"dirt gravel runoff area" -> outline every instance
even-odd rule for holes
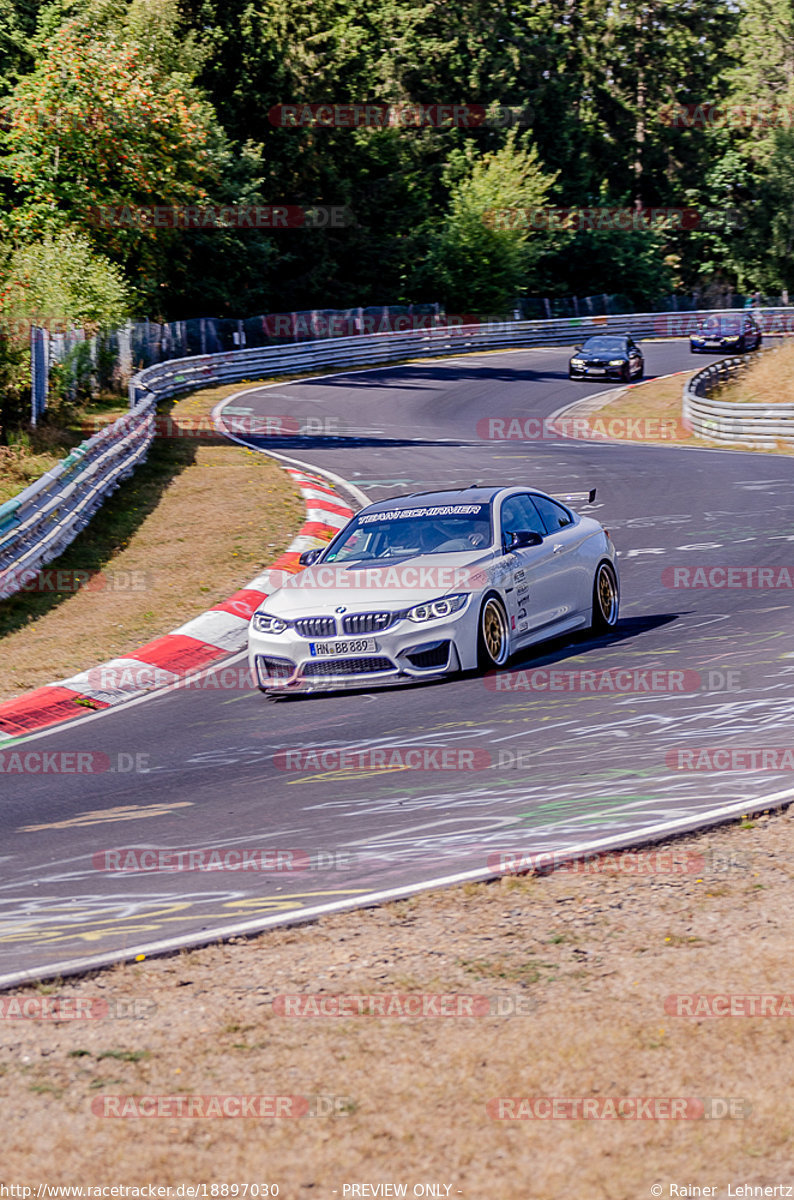
[[[794,384],[794,345],[787,341],[770,353],[768,348],[757,357],[750,360],[747,368],[734,380],[727,383],[714,394],[717,399],[738,403],[767,404],[791,404]]]
[[[432,1195],[498,1200],[788,1194],[736,1191],[737,1186],[769,1187],[794,1184],[790,1087],[794,1022],[790,906],[794,821],[788,809],[636,852],[596,859],[545,874],[509,875],[494,883],[467,885],[233,942],[0,995],[0,1093],[3,1182],[79,1185],[160,1185],[185,1196],[184,1185],[220,1186],[277,1185],[281,1197]],[[407,1191],[350,1190],[389,1184]]]
[[[789,442],[778,440],[773,448],[748,446],[696,436],[682,418],[682,395],[684,386],[697,371],[708,364],[704,362],[690,372],[682,371],[611,390],[601,405],[597,397],[589,398],[570,408],[560,417],[560,424],[567,434],[584,440],[606,440],[705,449],[737,449],[743,452],[794,454],[794,446]],[[794,346],[788,345],[764,355],[750,365],[740,377],[712,393],[712,398],[732,402],[773,403],[791,403],[791,379],[794,375]]]

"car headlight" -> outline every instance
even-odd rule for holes
[[[623,366],[626,360],[622,359],[609,360],[608,365],[613,366]]]
[[[419,604],[406,611],[407,618],[415,622],[421,622],[433,619],[446,617],[461,610],[469,600],[469,594],[463,593],[442,598],[431,602]]]
[[[253,628],[258,632],[268,634],[279,634],[285,631],[288,627],[287,623],[282,619],[265,612],[256,612],[252,619]]]
[[[575,367],[584,367],[584,360],[575,358],[571,360],[570,366]]]

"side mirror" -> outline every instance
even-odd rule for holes
[[[534,546],[541,545],[543,541],[542,535],[534,531],[523,530],[512,533],[508,545],[508,552],[523,548]]]
[[[574,346],[574,351],[577,352],[581,351],[583,347],[582,344],[579,344]]]
[[[303,552],[299,557],[299,566],[307,567],[313,564],[323,552],[322,548],[316,548]]]

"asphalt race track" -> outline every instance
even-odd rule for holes
[[[2,775],[0,984],[182,941],[195,943],[334,906],[448,877],[486,875],[498,855],[638,843],[650,833],[693,825],[714,809],[744,810],[794,791],[791,773],[781,769],[687,770],[668,765],[667,755],[690,747],[784,747],[792,742],[794,647],[790,589],[672,588],[662,571],[673,566],[786,567],[794,540],[794,461],[783,456],[548,439],[527,441],[483,439],[483,419],[544,416],[600,388],[566,379],[567,350],[561,348],[474,355],[341,375],[321,380],[248,390],[233,403],[256,413],[316,418],[318,436],[277,439],[279,452],[347,479],[373,499],[401,492],[487,483],[527,483],[559,495],[598,487],[593,513],[609,528],[621,554],[622,608],[617,637],[552,643],[501,675],[272,702],[247,686],[226,686],[228,666],[208,671],[201,687],[177,688],[24,740],[35,750],[105,752],[115,769],[88,775]],[[273,760],[279,749],[408,747],[478,749],[477,769],[284,771]],[[131,847],[291,850],[299,870],[110,872],[103,851]],[[638,691],[576,691],[581,675],[566,675],[565,690],[528,690],[526,669],[553,666],[564,671],[636,670]],[[646,343],[646,373],[663,374],[692,366],[686,344]],[[653,672],[684,672],[685,690],[642,691]]]

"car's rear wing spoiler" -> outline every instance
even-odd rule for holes
[[[577,504],[591,504],[595,501],[596,495],[596,488],[592,488],[587,491],[576,492],[572,492],[562,495],[558,495],[554,497],[564,503]]]

